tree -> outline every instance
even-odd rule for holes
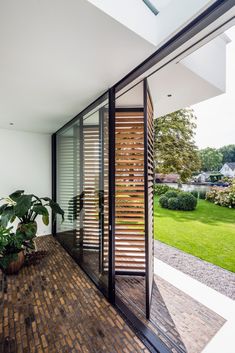
[[[202,170],[205,171],[217,171],[221,168],[222,164],[223,157],[222,153],[218,150],[214,148],[207,147],[207,148],[200,150],[200,154]]]
[[[225,164],[223,163],[235,162],[235,145],[233,144],[228,145],[224,146],[219,149],[220,153],[222,153],[223,157],[222,163]]]
[[[185,181],[192,176],[192,174],[200,169],[200,161],[197,147],[196,146],[194,140],[196,125],[196,117],[192,109],[186,108],[188,109],[182,109],[175,112],[159,118],[155,119],[155,140],[154,149],[156,168],[156,172],[165,174],[174,173],[179,174],[181,181]]]

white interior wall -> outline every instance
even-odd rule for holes
[[[5,129],[0,129],[0,149],[1,153],[0,182],[0,198],[7,196],[16,190],[20,189],[25,190],[26,193],[32,193],[42,197],[47,196],[51,197],[51,139],[50,135],[17,131],[13,131]],[[51,233],[51,225],[45,227],[40,220],[38,230],[39,235],[47,234]]]

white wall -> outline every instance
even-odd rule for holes
[[[47,196],[51,197],[51,152],[50,135],[24,132],[12,130],[8,130],[0,129],[0,198],[8,195],[18,189],[25,190],[26,193],[33,193],[40,197]],[[39,225],[38,234],[47,234],[51,233],[51,226],[45,227],[40,220]]]

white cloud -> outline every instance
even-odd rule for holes
[[[197,131],[195,139],[199,148],[209,147],[208,146],[217,148],[229,144],[235,144],[235,26],[225,32],[232,41],[227,46],[227,82],[226,93],[193,106],[195,112],[198,119],[197,122]]]

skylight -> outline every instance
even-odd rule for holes
[[[152,1],[148,0],[143,0],[143,1],[145,4],[154,15],[157,15],[159,12],[155,5],[154,5]]]

